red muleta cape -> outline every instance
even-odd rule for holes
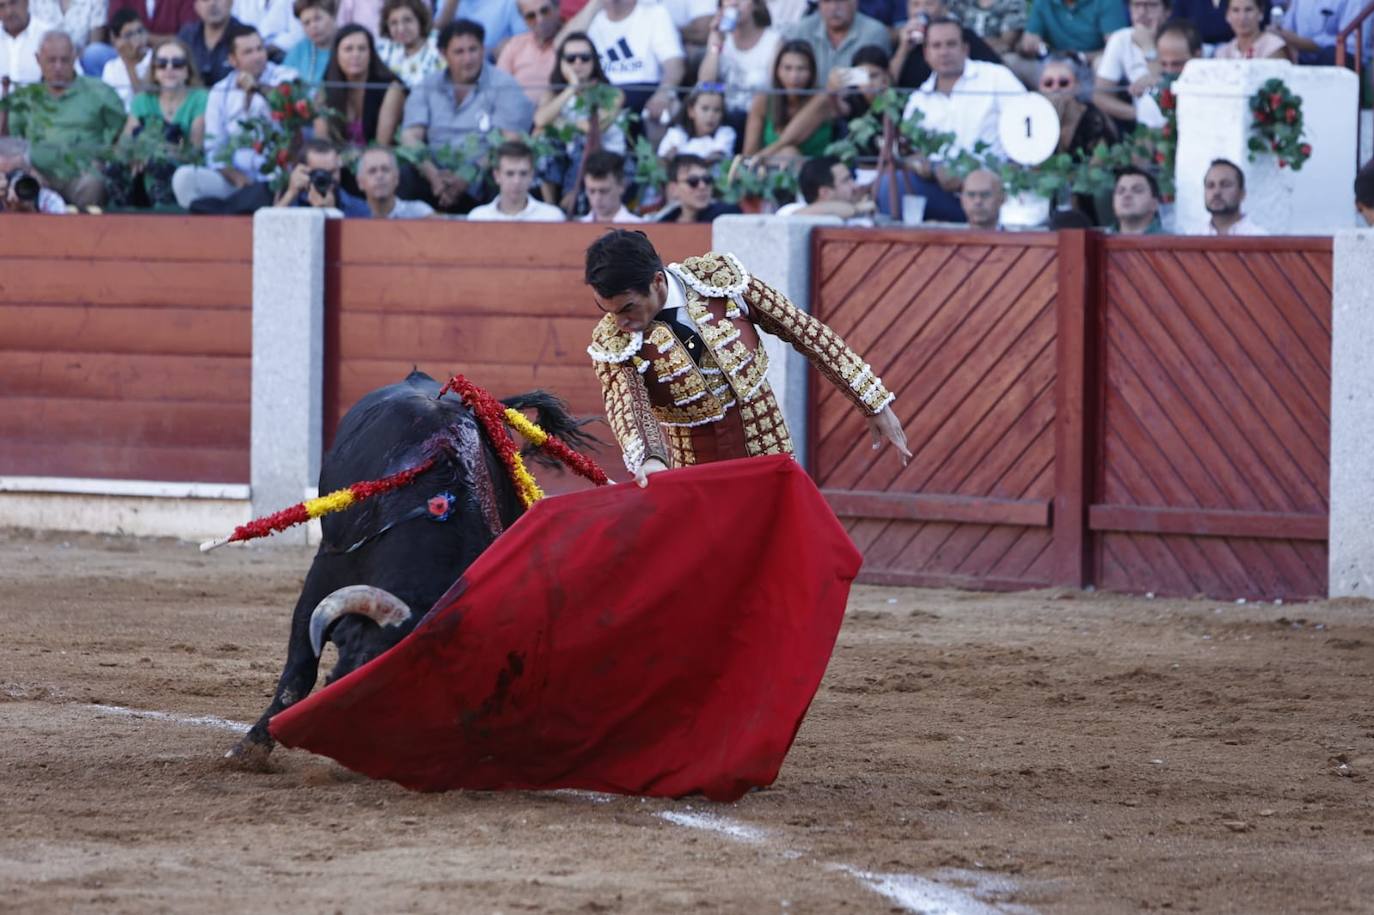
[[[790,457],[772,455],[690,467],[656,474],[646,489],[623,484],[543,500],[499,537],[440,600],[412,634],[386,654],[272,718],[269,730],[281,743],[330,756],[351,769],[420,790],[573,788],[650,796],[702,795],[726,802],[774,781],[829,661],[861,557],[813,483]]]

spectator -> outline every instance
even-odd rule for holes
[[[233,0],[233,13],[240,21],[257,29],[268,49],[270,58],[279,59],[306,36],[295,14],[292,0]]]
[[[933,20],[950,16],[943,0],[908,0],[908,20],[900,27],[898,47],[891,60],[890,71],[897,86],[910,89],[918,88],[929,78],[931,71],[923,52],[926,25]],[[975,31],[964,25],[963,35],[970,59],[1002,64],[1002,55],[981,38]]]
[[[774,59],[781,44],[781,35],[772,25],[769,10],[764,0],[726,0],[713,20],[705,53],[698,70],[700,82],[719,82],[726,86],[726,121],[739,133],[743,131],[749,108],[755,93],[770,87]],[[730,16],[736,20],[734,29],[722,30],[722,17],[729,8],[738,11]]]
[[[37,212],[58,215],[67,213],[66,205],[60,194],[45,186],[43,178],[34,170],[30,161],[30,144],[19,136],[0,137],[0,210],[7,212]]]
[[[909,99],[902,118],[909,121],[918,110],[924,115],[920,125],[928,130],[953,132],[955,136],[953,152],[974,150],[979,142],[986,143],[994,155],[1003,155],[998,132],[998,121],[1004,98],[1025,94],[1025,88],[1009,69],[1000,64],[969,60],[960,24],[950,19],[935,19],[926,28],[924,53],[933,73]],[[934,221],[965,222],[956,194],[960,186],[959,180],[940,165],[921,156],[908,158],[908,166],[916,173],[908,181],[911,192],[927,197],[926,218]]]
[[[607,81],[595,48],[585,33],[575,32],[565,36],[558,48],[555,69],[546,77],[549,85],[534,115],[534,126],[537,131],[575,127],[575,133],[557,153],[541,164],[540,177],[547,199],[561,201],[571,211],[572,201],[566,198],[575,192],[576,175],[590,136],[590,111],[579,109],[579,100],[591,87],[607,85]],[[615,123],[624,102],[624,94],[616,88],[614,104],[598,113],[599,147],[623,155],[627,150],[625,134]]]
[[[455,20],[460,11],[462,18],[473,21],[482,26],[486,53],[494,61],[503,49],[504,45],[510,38],[527,30],[514,0],[461,0],[461,10],[459,0],[443,0],[442,4],[436,1],[435,29],[442,30]]]
[[[623,202],[625,187],[624,158],[605,150],[599,150],[587,156],[584,180],[584,188],[589,205],[589,212],[578,220],[582,222],[638,223],[644,221],[641,217],[629,211]]]
[[[1160,200],[1158,184],[1154,176],[1136,166],[1129,166],[1119,170],[1116,175],[1113,192],[1113,210],[1115,225],[1111,232],[1123,235],[1139,235],[1164,234],[1158,215]]]
[[[664,136],[658,148],[659,158],[669,159],[680,153],[690,153],[712,162],[734,155],[736,143],[735,129],[724,122],[724,88],[713,83],[705,86],[699,85],[687,98],[675,123]]]
[[[341,186],[342,160],[336,147],[326,140],[312,139],[305,143],[284,187],[273,202],[273,207],[310,207],[334,210],[349,218],[368,217],[372,214],[367,202],[350,194]]]
[[[527,145],[518,141],[509,141],[498,147],[493,156],[495,163],[493,174],[499,190],[497,197],[490,203],[474,208],[467,218],[474,221],[506,221],[561,222],[565,219],[563,211],[557,207],[534,199],[529,193],[534,177],[533,153]]]
[[[184,26],[177,37],[191,48],[194,61],[202,83],[208,86],[214,86],[228,75],[233,68],[230,58],[230,33],[240,33],[247,26],[230,15],[231,0],[194,0],[194,8],[198,18],[196,22]]]
[[[836,156],[821,156],[804,162],[798,177],[802,200],[782,206],[776,212],[776,216],[835,216],[847,221],[872,214],[874,207],[872,200],[860,195],[850,168]],[[863,218],[864,223],[871,224],[871,220]]]
[[[295,0],[293,8],[305,35],[287,53],[282,65],[297,71],[306,82],[314,85],[322,82],[330,61],[330,56],[339,25],[336,18],[337,0]]]
[[[42,75],[38,63],[38,52],[42,37],[48,32],[55,28],[54,24],[36,19],[30,15],[28,0],[0,0],[0,56],[0,77],[8,77],[13,84],[31,84],[41,81]]]
[[[198,22],[193,0],[110,0],[108,12],[111,19],[120,9],[131,9],[137,14],[149,33],[149,42],[155,45],[165,40],[177,37],[183,28]]]
[[[1268,29],[1270,18],[1270,9],[1266,2],[1262,5],[1258,0],[1224,0],[1227,21],[1236,37],[1217,48],[1214,56],[1218,59],[1251,59],[1274,58],[1288,59],[1287,47],[1283,39]]]
[[[425,78],[409,95],[404,110],[402,145],[440,149],[458,144],[469,134],[483,135],[496,128],[512,140],[531,126],[532,106],[514,79],[494,66],[485,66],[482,25],[460,18],[444,28],[437,43],[446,61],[446,68]],[[440,209],[461,212],[475,204],[464,179],[428,160],[419,166],[433,199],[425,200]]]
[[[151,131],[165,140],[167,155],[153,157],[137,171],[122,163],[108,162],[105,169],[110,204],[125,207],[140,205],[169,208],[177,204],[171,183],[179,159],[203,147],[207,91],[198,85],[198,77],[191,63],[191,52],[178,38],[164,39],[153,50],[151,60],[155,91],[141,92],[133,98],[124,132],[125,138],[131,138],[141,131]]]
[[[431,19],[430,6],[423,0],[386,0],[381,12],[380,31],[377,50],[384,64],[403,81],[410,90],[416,88],[424,78],[444,69],[444,60],[430,31]]]
[[[969,28],[1006,59],[1015,56],[1016,45],[1026,25],[1026,3],[1022,0],[950,0],[948,15]]]
[[[1221,0],[1174,0],[1172,7],[1172,17],[1170,23],[1189,23],[1198,31],[1201,42],[1213,47],[1231,40],[1235,36],[1225,18],[1225,8]]]
[[[847,131],[849,120],[866,115],[876,97],[891,87],[891,59],[882,48],[875,46],[866,46],[855,52],[848,85],[831,94],[831,101],[837,114],[836,133],[842,135]],[[879,137],[875,137],[870,145],[872,149],[860,149],[859,156],[876,156]]]
[[[1367,225],[1374,227],[1374,161],[1367,162],[1358,172],[1354,184],[1354,190],[1357,210],[1364,219]]]
[[[960,205],[967,219],[969,228],[987,231],[995,231],[1000,229],[1000,212],[1005,200],[1005,192],[1002,180],[998,174],[984,167],[973,171],[965,178],[960,193]]]
[[[668,163],[668,193],[674,202],[659,213],[654,221],[670,223],[710,223],[719,215],[741,212],[738,207],[713,201],[714,185],[709,165],[699,157],[684,153]]]
[[[712,29],[714,18],[719,9],[717,0],[660,0],[667,10],[685,46],[696,52],[690,56],[698,59]]]
[[[676,90],[681,84],[685,70],[684,51],[676,28],[668,11],[662,5],[641,3],[636,0],[605,0],[604,8],[594,16],[587,30],[588,37],[601,56],[600,61],[608,81],[625,92],[627,106],[633,111],[643,111],[647,127],[660,134],[676,101]]]
[[[98,170],[89,166],[84,171],[73,161],[102,155],[116,139],[126,119],[123,105],[113,90],[98,79],[75,75],[76,52],[70,37],[59,31],[50,31],[41,38],[37,57],[43,81],[53,109],[30,119],[30,112],[20,110],[10,111],[9,133],[30,141],[32,164],[47,177],[51,186],[69,202],[79,207],[96,206],[104,201],[104,182]]]
[[[1151,127],[1163,126],[1166,120],[1156,101],[1152,89],[1161,86],[1167,86],[1181,74],[1188,61],[1201,56],[1203,47],[1199,31],[1187,22],[1176,20],[1166,23],[1159,31],[1156,41],[1156,65],[1159,73],[1143,80],[1144,92],[1137,100],[1138,123]]]
[[[807,42],[812,50],[816,71],[815,80],[817,84],[826,84],[833,68],[851,66],[853,54],[861,47],[875,45],[890,53],[892,48],[890,32],[884,24],[857,11],[857,0],[820,0],[817,11],[804,17],[783,33],[790,43],[798,40]]]
[[[908,17],[906,0],[858,0],[858,9],[859,13],[882,23],[892,31],[904,24]]]
[[[404,110],[406,94],[404,84],[380,61],[370,31],[356,23],[339,28],[325,75],[326,88],[320,92],[325,106],[333,112],[333,118],[319,118],[314,127],[316,137],[329,137],[333,142],[362,147],[372,145],[393,146]]]
[[[1060,140],[1055,152],[1072,154],[1085,159],[1100,142],[1110,145],[1117,140],[1116,130],[1110,119],[1091,103],[1078,100],[1081,94],[1075,65],[1062,57],[1052,56],[1043,63],[1038,85],[1040,93],[1050,101],[1058,116],[1060,127]]]
[[[262,156],[251,149],[238,149],[228,164],[219,164],[218,160],[243,121],[251,117],[269,117],[269,107],[263,90],[297,78],[296,71],[270,62],[261,36],[252,27],[240,26],[225,39],[229,50],[230,74],[209,89],[204,118],[206,159],[210,166],[182,166],[173,174],[173,188],[178,204],[186,209],[199,200],[225,201],[237,192],[244,192],[229,208],[250,211],[271,202],[271,194],[265,192]],[[220,209],[212,204],[207,209]]]
[[[394,151],[381,147],[373,147],[364,152],[357,164],[357,184],[364,195],[371,219],[415,219],[433,217],[435,213],[432,207],[422,201],[401,199],[396,196],[400,177],[399,167]]]
[[[1095,59],[1104,47],[1107,35],[1128,26],[1122,0],[1032,0],[1027,25],[1019,44],[1019,53],[1026,58],[1043,57],[1048,50],[1064,53],[1077,52]]]
[[[1148,127],[1157,127],[1162,125],[1140,120],[1145,99],[1156,81],[1151,65],[1156,58],[1156,34],[1169,9],[1167,0],[1130,0],[1129,7],[1131,26],[1114,32],[1108,37],[1103,53],[1096,66],[1093,102],[1105,113],[1126,124],[1139,122]],[[1156,105],[1152,111],[1145,109],[1146,117],[1151,119],[1159,113]],[[1124,98],[1120,88],[1124,85],[1126,90]]]
[[[149,48],[147,31],[134,11],[122,8],[112,17],[109,28],[119,56],[106,63],[100,78],[115,91],[127,110],[135,94],[149,88],[151,52]]]
[[[1340,31],[1360,15],[1368,0],[1290,0],[1279,23],[1272,27],[1272,33],[1297,53],[1297,62],[1306,65],[1334,65],[1336,40]],[[1353,34],[1347,41],[1347,50],[1352,54],[1356,53]],[[1364,35],[1371,36],[1370,22],[1366,19]],[[1263,21],[1268,25],[1268,7]],[[1363,50],[1363,56],[1368,57],[1368,46]]]
[[[1211,217],[1203,234],[1218,236],[1255,236],[1268,235],[1267,231],[1255,224],[1240,211],[1245,197],[1245,179],[1242,170],[1231,161],[1224,159],[1215,159],[1204,176],[1205,206]]]
[[[505,45],[496,63],[498,67],[512,76],[524,89],[531,101],[537,104],[543,95],[548,74],[555,69],[557,61],[555,39],[563,23],[558,6],[558,0],[516,0],[519,12],[529,30],[511,38]]]
[[[743,148],[744,155],[763,159],[786,159],[822,156],[834,136],[827,99],[813,94],[818,85],[815,55],[809,42],[798,39],[788,41],[781,47],[773,68],[773,93],[756,95],[750,109]]]
[[[111,14],[104,0],[29,0],[33,18],[50,24],[51,29],[65,32],[71,39],[75,47],[83,74],[96,77],[100,76],[106,64],[116,56],[116,49],[105,42],[107,20]]]

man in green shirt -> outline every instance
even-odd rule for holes
[[[11,112],[10,132],[31,141],[33,165],[47,177],[50,185],[71,203],[80,207],[100,205],[105,197],[104,181],[93,158],[103,156],[117,138],[126,120],[123,104],[113,89],[98,79],[75,75],[75,47],[67,33],[52,31],[43,36],[37,55],[44,94],[38,104]]]
[[[1018,48],[1021,54],[1027,57],[1043,57],[1046,51],[1065,53],[1080,52],[1095,60],[1104,47],[1107,35],[1129,25],[1123,3],[1119,0],[1032,0],[1028,21]]]

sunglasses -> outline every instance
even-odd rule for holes
[[[1066,77],[1055,80],[1052,79],[1040,81],[1040,89],[1066,89],[1072,86],[1073,81]]]
[[[709,176],[705,175],[693,175],[682,179],[682,183],[693,189],[697,188],[705,184],[710,184],[711,180]]]
[[[537,10],[522,13],[522,18],[527,22],[534,22],[539,18],[547,16],[551,14],[553,10],[552,6],[548,5],[544,5]]]
[[[188,60],[182,56],[178,58],[155,58],[152,66],[156,69],[183,69],[188,67]]]
[[[564,54],[562,60],[566,63],[590,63],[593,59],[593,54],[584,52],[570,52]]]

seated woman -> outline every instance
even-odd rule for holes
[[[814,53],[809,43],[802,40],[791,40],[782,45],[773,66],[772,93],[756,95],[750,107],[743,150],[746,156],[767,160],[792,160],[822,155],[833,138],[833,111],[827,96],[810,94],[817,86],[817,67]]]
[[[533,127],[536,132],[551,128],[576,127],[577,133],[565,146],[562,152],[539,165],[545,200],[556,205],[572,203],[565,198],[576,191],[577,174],[584,154],[590,125],[588,114],[578,103],[592,87],[609,85],[594,44],[585,32],[573,32],[565,36],[557,49],[554,67],[549,79],[550,88],[546,90],[534,114]],[[599,138],[599,148],[620,155],[626,153],[626,138],[615,122],[624,104],[625,95],[616,88],[609,96],[615,100],[608,108],[598,111]]]
[[[1055,152],[1069,154],[1080,160],[1089,159],[1100,142],[1110,145],[1117,141],[1117,132],[1114,122],[1091,102],[1082,101],[1077,67],[1072,61],[1061,57],[1050,57],[1042,67],[1038,87],[1039,92],[1051,102],[1060,119],[1060,137]],[[1106,192],[1101,202],[1082,195],[1078,202],[1079,209],[1090,215],[1099,215],[1107,221],[1097,222],[1104,225],[1110,222],[1110,192]]]
[[[171,177],[177,166],[198,153],[204,142],[207,90],[201,86],[190,48],[179,39],[171,38],[160,41],[152,51],[151,62],[155,91],[140,93],[133,98],[120,143],[128,143],[138,136],[150,133],[162,139],[161,151],[144,162],[131,164],[111,161],[105,167],[110,207],[137,206],[168,207],[177,205],[171,186]]]
[[[362,147],[371,145],[392,146],[403,115],[406,92],[404,85],[382,62],[377,52],[370,32],[360,24],[350,24],[338,30],[324,77],[328,87],[321,92],[322,103],[331,110],[332,116],[316,119],[315,136],[331,139],[335,144]]]
[[[386,0],[382,8],[377,50],[382,62],[411,89],[427,76],[444,68],[445,64],[437,49],[431,30],[431,11],[429,5],[421,0]]]
[[[1214,56],[1218,59],[1258,59],[1271,58],[1288,59],[1288,48],[1283,38],[1268,29],[1270,18],[1270,8],[1267,3],[1262,5],[1256,0],[1225,0],[1225,17],[1236,37],[1217,48]]]

